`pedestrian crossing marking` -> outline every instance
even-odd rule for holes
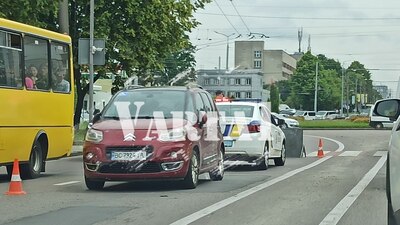
[[[344,151],[338,156],[347,156],[354,157],[358,156],[361,152],[362,151]]]
[[[381,157],[387,155],[387,151],[377,151],[373,156],[377,157]]]

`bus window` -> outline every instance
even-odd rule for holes
[[[25,63],[25,65],[30,68],[34,66],[37,71],[36,78],[34,75],[32,78],[37,89],[44,90],[49,90],[49,86],[48,63],[48,51],[47,40],[36,37],[26,35],[24,39]],[[26,78],[30,76],[30,72],[27,68]],[[30,89],[30,87],[26,84],[27,88]]]
[[[52,77],[53,91],[58,92],[69,93],[71,88],[70,87],[70,80],[71,82],[69,63],[68,65],[69,56],[68,45],[54,42],[52,42],[51,45],[51,59]]]
[[[20,47],[21,45],[21,39],[20,35],[15,34],[2,31],[0,31],[0,86],[7,87],[18,88],[22,88],[22,82],[21,63],[22,51]]]

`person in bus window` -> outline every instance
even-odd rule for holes
[[[0,70],[0,86],[6,86],[7,84],[7,78],[5,72],[5,70],[1,69]]]
[[[49,85],[48,78],[48,67],[47,63],[43,63],[39,68],[38,78],[36,82],[36,85],[38,89],[42,89],[47,90]]]
[[[64,79],[65,75],[64,76],[65,70],[60,69],[56,71],[56,77],[54,83],[53,90],[59,92],[69,92],[70,90],[70,83],[66,80]]]
[[[25,84],[27,89],[36,89],[36,85],[37,77],[38,72],[35,66],[31,65],[28,68],[27,73],[25,79]]]

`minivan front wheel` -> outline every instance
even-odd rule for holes
[[[189,189],[193,189],[197,187],[199,176],[199,159],[197,151],[193,151],[193,153],[189,163],[189,167],[186,175],[183,182],[184,187]]]
[[[88,189],[91,190],[99,190],[103,189],[105,182],[106,181],[98,181],[90,179],[85,176],[85,183]]]

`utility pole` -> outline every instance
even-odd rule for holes
[[[346,68],[342,67],[342,71],[341,84],[341,104],[340,113],[340,117],[343,117],[343,105],[344,89],[344,81],[345,69]]]
[[[355,87],[355,106],[356,112],[357,114],[359,110],[358,107],[359,109],[358,104],[358,100],[357,102],[358,98],[357,100],[358,94],[358,78],[356,78]]]
[[[68,0],[59,0],[59,12],[58,16],[59,20],[60,28],[59,27],[60,33],[66,34],[69,34],[69,24],[68,7]]]
[[[93,64],[94,64],[93,57],[94,53],[93,49],[94,45],[94,0],[90,0],[90,31],[89,50],[89,121],[92,121],[94,109],[93,100],[93,75],[94,71]]]
[[[316,63],[316,73],[315,86],[314,107],[315,114],[317,111],[317,107],[318,91],[318,60]]]
[[[227,39],[227,43],[226,58],[226,70],[230,69],[228,67],[229,51],[229,37],[235,34],[236,33],[233,33],[229,35],[224,34],[216,31],[214,31],[215,33],[225,36]]]

